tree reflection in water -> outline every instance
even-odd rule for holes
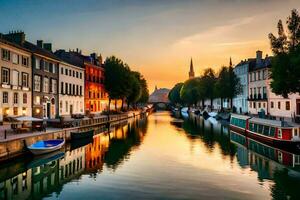
[[[181,126],[176,125],[177,127],[181,127],[187,133],[187,137],[192,141],[200,138],[203,142],[208,152],[212,152],[215,150],[215,146],[218,144],[224,156],[230,156],[232,161],[236,158],[239,165],[243,168],[249,168],[252,170],[257,172],[257,178],[262,182],[270,182],[270,190],[272,198],[276,200],[283,199],[299,199],[300,195],[299,185],[300,185],[300,160],[300,152],[297,154],[287,152],[265,145],[254,140],[249,139],[242,135],[230,131],[227,125],[223,125],[220,123],[214,125],[200,117],[184,120]]]

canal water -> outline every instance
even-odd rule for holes
[[[37,158],[23,158],[0,166],[0,199],[153,199],[300,199],[300,158],[297,154],[282,151],[262,144],[230,131],[227,126],[219,123],[214,125],[207,121],[197,118],[180,123],[176,122],[169,112],[158,112],[152,114],[147,118],[125,121],[105,132],[98,135],[91,141],[81,141],[67,145],[63,151]]]

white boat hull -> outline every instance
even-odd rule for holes
[[[34,148],[28,147],[29,151],[35,155],[47,154],[48,153],[53,152],[62,148],[62,147],[65,143],[65,140],[64,142],[56,146],[48,148],[43,149],[39,148]]]
[[[185,107],[181,109],[181,114],[184,118],[188,118],[189,117],[188,110],[188,109],[189,108]]]

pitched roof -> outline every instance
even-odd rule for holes
[[[18,48],[24,51],[31,52],[31,51],[20,45],[9,41],[3,38],[2,37],[0,33],[0,42],[5,44],[10,45],[14,47]]]
[[[84,68],[84,58],[81,54],[74,52],[66,52],[65,50],[61,49],[59,50],[57,50],[54,54],[62,60],[63,60],[63,61],[68,63],[79,67]]]
[[[38,46],[27,41],[26,40],[22,46],[27,49],[31,51],[33,53],[38,54],[43,56],[48,57],[55,60],[60,61],[62,60],[59,58],[53,53],[52,52]]]

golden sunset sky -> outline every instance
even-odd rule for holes
[[[152,92],[155,86],[171,88],[175,83],[185,81],[188,76],[189,65],[191,57],[193,58],[196,75],[200,75],[203,69],[211,67],[217,70],[223,65],[227,65],[231,56],[235,65],[242,59],[255,57],[255,51],[259,49],[271,56],[271,52],[267,35],[271,32],[276,32],[276,26],[279,19],[285,21],[292,8],[300,9],[300,0],[205,0],[154,0],[150,1],[134,0],[123,0],[101,1],[92,0],[82,1],[77,0],[13,1],[0,1],[1,8],[0,19],[0,31],[4,33],[13,30],[20,29],[26,32],[28,40],[34,42],[39,39],[53,43],[54,49],[80,49],[87,54],[94,52],[101,53],[104,57],[114,55],[122,59],[130,65],[132,69],[140,71],[148,80],[150,92]]]

